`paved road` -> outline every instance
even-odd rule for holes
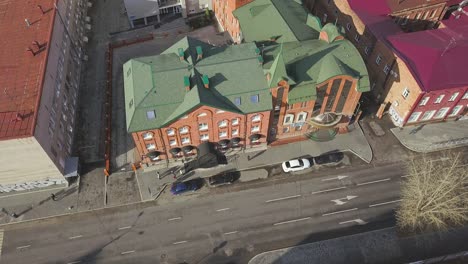
[[[151,202],[107,209],[14,225],[5,226],[1,263],[184,263],[247,263],[252,256],[264,251],[299,244],[391,225],[394,207],[398,204],[400,184],[403,174],[400,164],[390,164],[386,166],[361,168],[347,168],[332,175],[324,176],[308,175],[292,176],[292,182],[272,181],[266,186],[243,190],[241,183],[225,188],[221,187],[183,203],[156,206]],[[348,176],[340,180],[337,176]]]

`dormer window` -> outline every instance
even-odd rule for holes
[[[146,112],[146,116],[148,120],[151,120],[156,118],[156,114],[155,110],[151,110]]]

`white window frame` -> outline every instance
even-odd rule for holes
[[[461,110],[462,110],[464,106],[462,105],[456,105],[452,110],[452,112],[447,116],[452,117],[457,116],[460,111]]]
[[[387,76],[390,71],[390,66],[387,64],[386,63],[383,69],[383,71]]]
[[[409,97],[410,91],[408,88],[409,87],[405,87],[405,88],[402,93],[403,98],[407,99],[408,95]]]
[[[407,122],[410,123],[417,122],[422,113],[423,112],[413,112],[409,118]]]
[[[208,124],[206,123],[200,123],[198,125],[199,127],[199,131],[203,131],[208,130]]]
[[[182,126],[184,127],[179,128],[179,134],[185,134],[189,132],[189,130],[187,126]]]
[[[257,115],[252,116],[252,122],[257,122],[261,121],[261,116],[259,114],[255,114]]]
[[[422,121],[426,121],[432,119],[436,112],[436,110],[431,110],[424,112],[424,113],[420,120]],[[427,116],[425,115],[428,114]]]
[[[436,98],[436,99],[434,103],[437,104],[441,103],[441,102],[445,96],[446,95],[442,94],[440,95]]]
[[[370,51],[370,47],[368,46],[366,46],[364,50],[365,54],[368,55]]]
[[[146,132],[142,134],[142,138],[145,140],[148,140],[153,139],[154,136],[152,132]]]
[[[176,146],[177,144],[177,140],[175,139],[170,139],[169,141],[169,145],[172,146]]]
[[[286,114],[283,121],[283,125],[288,125],[293,123],[294,119],[294,114]],[[287,120],[289,116],[290,120],[288,123]]]
[[[454,95],[453,93],[449,100],[449,102],[451,102],[455,101],[459,94],[459,92],[455,92]]]
[[[231,120],[231,125],[235,126],[233,125],[239,125],[239,118],[235,118]]]
[[[260,125],[254,125],[253,127],[252,125],[251,132],[256,132],[260,131]]]
[[[189,144],[190,142],[190,138],[188,137],[182,137],[181,140],[181,144]]]
[[[468,91],[463,95],[462,99],[468,99]]]
[[[228,123],[228,121],[226,120],[222,120],[218,122],[218,127],[227,127]]]
[[[346,27],[349,32],[351,28],[351,24],[349,23],[347,23]]]
[[[377,65],[381,65],[380,64],[382,61],[382,57],[379,55],[381,54],[379,54],[376,59],[375,62]]]
[[[427,96],[423,98],[420,103],[419,106],[423,106],[427,104],[427,103],[430,99],[430,96]]]
[[[235,136],[239,134],[239,129],[235,128],[237,129],[233,129],[231,134],[233,135],[231,136]]]
[[[200,140],[203,141],[209,140],[209,135],[207,134],[201,134],[200,136]]]
[[[227,131],[220,131],[218,134],[219,138],[222,138],[227,137]]]
[[[166,134],[169,136],[174,136],[175,134],[175,129],[171,128],[170,128],[166,130]]]
[[[440,108],[437,112],[434,117],[434,119],[440,119],[444,118],[447,114],[447,112],[451,109],[448,107],[442,107],[444,108]]]
[[[356,32],[355,38],[354,38],[356,42],[358,42],[359,44],[360,40],[360,35],[357,33]]]
[[[307,112],[301,112],[299,113],[298,113],[296,118],[296,122],[305,122],[307,117]],[[301,119],[302,117],[302,121]]]
[[[156,149],[156,147],[155,143],[148,143],[150,144],[146,144],[146,149],[148,150],[152,150]]]

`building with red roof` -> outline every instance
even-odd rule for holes
[[[0,86],[2,90],[0,96],[0,192],[6,192],[26,190],[57,184],[68,185],[65,176],[76,175],[77,159],[71,156],[75,115],[82,49],[80,35],[83,17],[78,17],[86,7],[84,0],[71,3],[54,0],[36,0],[26,1],[4,0],[0,6],[0,32],[1,38],[0,63]],[[77,23],[68,23],[76,19]]]
[[[466,46],[467,41],[465,30],[467,23],[463,23],[465,12],[459,8],[452,18],[448,12],[457,9],[455,0],[439,0],[435,1],[411,0],[403,1],[377,0],[370,3],[365,0],[354,0],[340,1],[322,0],[320,1],[306,1],[305,5],[317,16],[322,18],[322,22],[333,21],[345,31],[348,38],[352,39],[364,58],[368,68],[374,100],[382,104],[376,116],[382,117],[383,113],[388,112],[396,126],[425,122],[430,122],[458,118],[466,112],[462,99],[466,100],[466,87],[468,83],[461,72],[466,66],[466,62],[462,59],[468,56]],[[419,111],[419,106],[422,112],[418,118],[417,113],[412,116],[413,110]],[[450,19],[441,21],[445,16]]]

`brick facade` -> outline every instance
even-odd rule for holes
[[[248,114],[246,115],[224,111],[207,106],[202,106],[185,116],[179,119],[170,125],[163,128],[131,133],[137,149],[144,162],[148,162],[160,160],[195,155],[196,147],[205,142],[209,142],[218,143],[222,140],[230,140],[234,138],[239,138],[242,140],[236,145],[239,147],[251,148],[262,144],[266,144],[270,115],[269,111]],[[182,151],[177,155],[173,154],[170,150],[176,148],[182,148],[186,146],[190,146],[195,147],[193,151],[189,153]],[[160,155],[157,159],[151,160],[147,156],[148,152],[158,151]],[[251,136],[257,134],[262,135],[257,141],[252,141]]]
[[[212,4],[215,15],[219,24],[224,31],[228,32],[231,37],[235,43],[240,43],[242,39],[239,23],[237,19],[233,16],[233,11],[242,6],[252,1],[253,0],[213,0],[213,4]]]

